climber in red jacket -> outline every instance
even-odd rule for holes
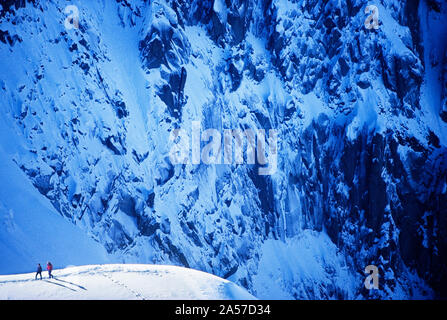
[[[53,278],[52,274],[51,273],[53,269],[53,267],[51,263],[52,262],[47,262],[47,268],[49,276],[49,278]]]

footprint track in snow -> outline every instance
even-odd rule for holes
[[[108,273],[104,273],[103,276],[107,278],[114,283],[124,288],[130,292],[138,298],[136,299],[145,300],[146,300],[145,297],[138,292],[128,287],[128,286],[121,282],[115,279],[109,274]]]

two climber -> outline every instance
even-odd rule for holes
[[[37,279],[38,274],[40,276],[40,280],[42,280],[42,266],[38,263],[35,277],[36,281]],[[53,269],[51,262],[47,262],[47,269],[50,280],[54,276],[51,274]]]

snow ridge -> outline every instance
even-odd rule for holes
[[[102,299],[121,300],[125,299],[134,300],[163,300],[167,299],[194,300],[198,299],[237,300],[251,300],[255,298],[245,290],[228,281],[206,273],[195,270],[172,266],[154,265],[133,265],[116,264],[112,265],[91,265],[58,269],[53,272],[54,278],[41,280],[35,280],[33,273],[17,275],[0,276],[0,299],[54,299],[58,300],[75,299]]]

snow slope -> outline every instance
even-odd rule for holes
[[[299,235],[284,242],[269,239],[262,245],[262,254],[258,271],[253,281],[258,297],[262,299],[274,298],[275,299],[299,299],[299,297],[306,299],[324,299],[323,294],[329,299],[336,299],[344,296],[353,299],[349,294],[354,291],[355,284],[361,281],[349,275],[348,267],[342,256],[326,234],[307,230]]]
[[[43,280],[34,280],[34,273],[15,275],[0,276],[0,299],[117,299],[121,300],[128,299],[132,300],[149,299],[180,299],[184,300],[195,299],[208,299],[251,300],[255,298],[244,289],[227,280],[196,270],[173,266],[126,264],[111,264],[109,265],[92,265],[54,270],[55,279],[46,279],[47,275],[45,271]]]
[[[44,263],[49,260],[54,262],[55,267],[64,267],[68,265],[76,265],[92,263],[103,263],[112,262],[111,257],[102,246],[91,238],[79,228],[62,217],[54,208],[48,199],[41,196],[28,179],[25,173],[21,171],[13,161],[13,155],[20,152],[20,145],[8,131],[10,127],[1,118],[0,122],[0,182],[0,232],[0,272],[4,274],[10,273],[27,272],[34,270],[37,263]]]

